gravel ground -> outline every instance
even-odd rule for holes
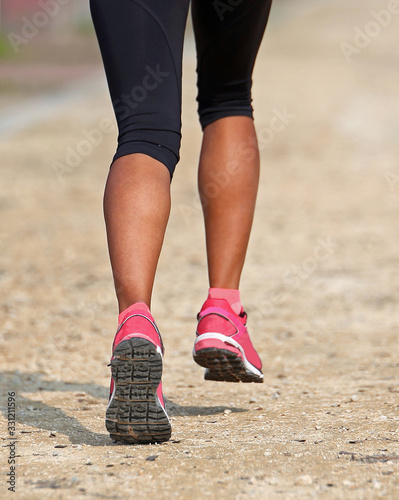
[[[192,42],[188,39],[184,70],[184,122],[182,158],[173,183],[173,208],[156,284],[153,311],[165,340],[164,390],[173,427],[172,441],[159,445],[127,446],[112,443],[103,426],[109,379],[108,363],[117,314],[107,253],[101,205],[102,192],[115,140],[110,104],[105,91],[79,99],[46,122],[17,133],[0,144],[2,167],[0,210],[0,338],[2,404],[2,497],[7,493],[8,456],[16,439],[16,497],[21,499],[142,498],[310,499],[399,499],[399,398],[397,337],[399,329],[399,228],[397,220],[399,196],[397,66],[399,13],[375,21],[371,12],[387,8],[395,3],[368,0],[361,2],[297,0],[295,8],[276,0],[256,70],[254,97],[263,167],[256,219],[241,289],[252,336],[264,362],[265,384],[235,384],[204,382],[202,369],[193,363],[191,353],[198,309],[205,297],[207,285],[202,220],[196,193],[196,167],[201,135],[195,112],[195,72]],[[14,438],[7,431],[7,392],[16,393],[16,429]],[[81,156],[70,157],[87,135],[102,126],[102,138]],[[374,34],[361,42],[356,28]]]

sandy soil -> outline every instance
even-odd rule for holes
[[[86,134],[113,117],[106,93],[85,98],[44,125],[36,126],[1,143],[0,309],[2,414],[2,497],[6,496],[10,437],[7,431],[7,392],[16,392],[16,498],[42,499],[97,498],[191,498],[276,499],[303,498],[348,499],[399,498],[399,394],[398,371],[399,227],[397,221],[399,195],[398,146],[399,104],[397,96],[398,14],[348,63],[339,44],[353,42],[356,25],[362,30],[373,19],[370,10],[386,9],[389,2],[371,1],[358,2],[298,0],[292,10],[287,2],[275,2],[268,32],[256,68],[254,96],[263,167],[257,215],[242,286],[252,336],[264,362],[265,384],[229,384],[204,382],[202,369],[193,363],[191,355],[196,315],[207,289],[203,231],[195,184],[200,131],[195,114],[195,75],[192,43],[188,41],[185,61],[183,150],[173,185],[173,210],[158,273],[153,310],[166,344],[164,388],[173,427],[172,441],[160,445],[125,446],[112,443],[103,427],[109,380],[108,363],[117,314],[107,254],[101,208],[103,186],[114,147],[115,131],[105,133],[103,139],[63,175],[53,165],[66,162],[67,148],[76,149]],[[270,130],[271,119],[280,116],[279,132]]]

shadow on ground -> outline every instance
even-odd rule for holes
[[[40,397],[40,392],[57,392],[74,393],[79,396],[84,397],[88,395],[95,399],[97,404],[104,404],[104,408],[99,411],[105,413],[105,407],[108,397],[108,388],[91,383],[52,381],[46,380],[44,374],[39,372],[33,373],[23,373],[18,372],[4,372],[0,374],[0,382],[5,399],[9,390],[16,393],[17,408],[15,417],[17,423],[27,425],[42,430],[63,434],[68,437],[72,444],[84,444],[92,446],[105,446],[113,444],[104,428],[104,433],[96,433],[83,426],[79,420],[68,414],[61,408],[44,403]],[[172,400],[165,398],[167,409],[170,416],[179,417],[203,416],[220,414],[227,410],[233,412],[245,412],[245,409],[225,406],[213,406],[209,407],[180,405]],[[7,420],[7,405],[3,404],[1,410]],[[22,393],[37,393],[37,398],[23,396]],[[69,412],[73,413],[76,409],[71,407]]]

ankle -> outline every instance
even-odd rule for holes
[[[151,301],[147,299],[147,300],[143,299],[133,300],[128,300],[118,299],[119,315],[121,315],[126,311],[131,308],[132,309],[141,309],[146,310],[151,313]]]
[[[243,311],[243,309],[241,302],[239,289],[218,288],[210,287],[208,294],[208,298],[215,299],[223,299],[227,301],[234,312],[238,315]]]

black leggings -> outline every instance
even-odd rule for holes
[[[164,163],[172,176],[179,157],[181,134],[181,87],[183,39],[190,0],[90,0],[91,12],[100,47],[119,130],[118,147],[114,159],[133,153],[144,153]],[[192,13],[197,53],[198,93],[198,110],[202,128],[220,118],[230,116],[252,116],[251,93],[253,67],[266,25],[272,0],[192,0]]]

